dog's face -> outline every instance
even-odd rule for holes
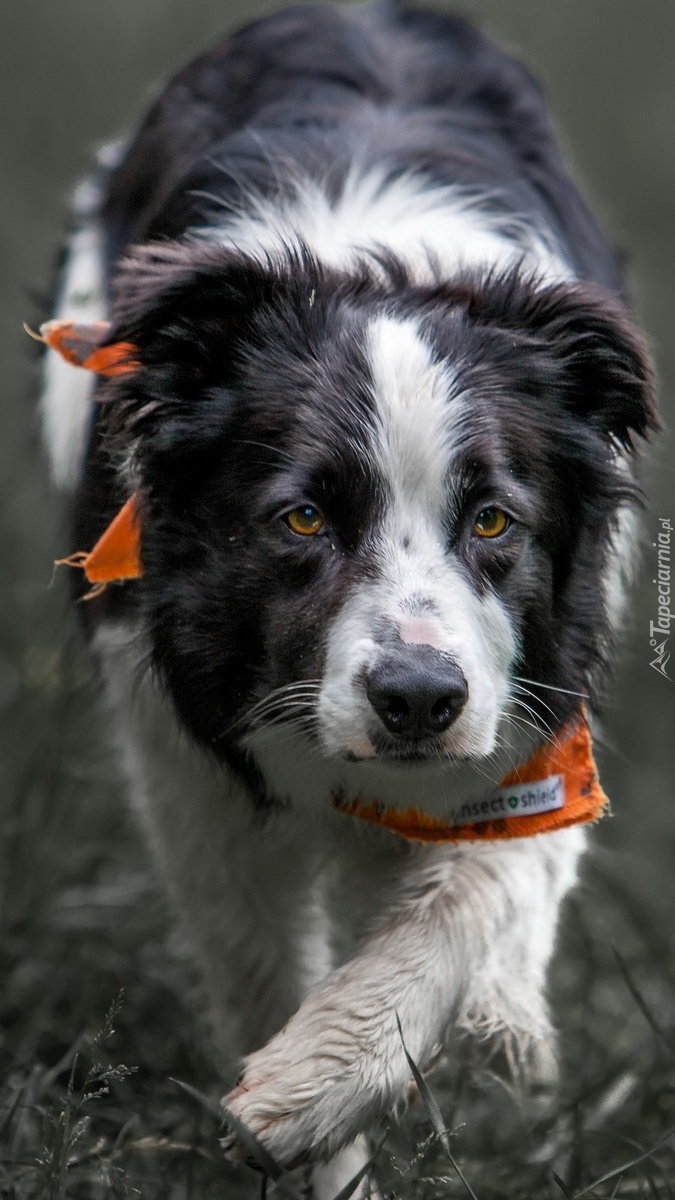
[[[472,278],[455,285],[416,287],[387,263],[374,275],[344,278],[300,261],[262,268],[223,249],[171,247],[140,252],[121,276],[116,334],[137,344],[142,370],[112,387],[108,400],[112,424],[133,456],[143,495],[143,599],[159,667],[185,723],[201,741],[223,755],[248,744],[259,728],[300,726],[325,758],[397,764],[467,760],[480,763],[524,729],[554,729],[578,707],[607,648],[608,618],[603,584],[617,511],[631,496],[626,461],[634,434],[643,435],[653,420],[648,366],[636,336],[617,305],[579,285],[539,289],[513,272],[507,279]]]

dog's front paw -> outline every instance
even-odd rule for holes
[[[327,1162],[406,1093],[409,1073],[394,1024],[390,1037],[379,1038],[378,1055],[353,1032],[331,1026],[322,1037],[311,1036],[295,1018],[270,1043],[247,1060],[245,1072],[238,1086],[223,1100],[226,1120],[229,1113],[249,1130],[277,1164],[289,1169],[306,1162]],[[234,1129],[224,1143],[225,1153],[236,1162],[256,1155],[245,1145]],[[382,1055],[385,1044],[390,1052]]]
[[[298,1058],[284,1062],[277,1052],[266,1061],[265,1050],[251,1057],[241,1083],[223,1101],[226,1119],[230,1114],[249,1131],[278,1165],[291,1168],[309,1161],[326,1161],[361,1130],[363,1123],[356,1115],[364,1106],[353,1067],[339,1066],[298,1046]],[[223,1144],[227,1156],[235,1161],[256,1156],[255,1149],[241,1140],[234,1129]]]

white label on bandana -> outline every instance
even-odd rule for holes
[[[499,788],[491,798],[480,801],[469,802],[457,807],[449,814],[448,823],[453,826],[460,826],[498,820],[539,814],[559,809],[564,806],[564,787],[562,775],[552,775],[541,781],[517,784],[507,788]]]

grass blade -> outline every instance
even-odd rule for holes
[[[423,1076],[407,1049],[399,1016],[396,1013],[396,1018],[399,1034],[405,1055],[431,1124],[453,1168],[457,1174],[471,1200],[478,1200],[477,1196],[462,1171],[451,1152],[448,1134],[440,1109]]]
[[[675,1135],[675,1128],[673,1128],[652,1147],[648,1150],[597,1178],[590,1184],[580,1191],[575,1193],[572,1200],[580,1200],[602,1184],[610,1181],[619,1175],[628,1171],[651,1157]]]
[[[355,1176],[340,1191],[332,1200],[350,1200],[357,1188],[371,1170],[386,1140],[386,1136],[376,1148],[368,1160]]]
[[[552,1174],[552,1178],[555,1184],[556,1184],[567,1200],[573,1200],[572,1194],[568,1187],[557,1173],[553,1170]]]
[[[288,1174],[276,1161],[248,1127],[220,1104],[191,1085],[176,1079],[172,1079],[176,1084],[222,1122],[224,1121],[242,1143],[249,1155],[253,1158],[265,1175],[275,1182],[279,1191],[291,1200],[301,1200],[299,1193],[290,1179],[284,1177]]]
[[[11,1125],[20,1103],[24,1092],[24,1088],[18,1088],[15,1093],[11,1102],[8,1106],[4,1117],[0,1124],[0,1146],[5,1145],[5,1136]]]
[[[223,1111],[220,1105],[217,1101],[203,1093],[189,1084],[172,1077],[170,1080],[178,1086],[220,1121],[222,1121]]]
[[[657,1039],[667,1050],[670,1055],[675,1057],[675,1049],[664,1032],[660,1027],[642,994],[635,983],[631,974],[622,956],[616,947],[612,944],[612,950],[625,983],[637,1006],[652,1030]]]
[[[674,1193],[667,1177],[665,1170],[657,1160],[652,1165],[655,1170],[658,1171],[663,1186],[665,1190],[662,1194],[662,1200],[666,1200],[667,1197],[673,1200]],[[639,1154],[645,1151],[644,1145],[632,1138],[623,1135],[612,1133],[608,1133],[608,1135]],[[652,1192],[654,1192],[654,1185],[653,1180],[649,1180]]]
[[[233,1131],[248,1153],[255,1161],[263,1172],[274,1181],[279,1192],[291,1200],[301,1200],[300,1194],[284,1168],[280,1166],[249,1128],[228,1110],[223,1108],[222,1117],[227,1126]]]

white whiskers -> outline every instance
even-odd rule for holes
[[[559,687],[528,679],[524,677],[519,677],[513,676],[514,680],[520,683],[529,684],[536,687],[540,687],[552,691],[560,693],[579,697],[588,701],[589,697],[588,694]]]
[[[312,732],[315,727],[315,709],[321,687],[321,680],[307,679],[284,685],[276,689],[253,704],[229,729],[228,733],[264,727],[270,728],[291,722]]]

